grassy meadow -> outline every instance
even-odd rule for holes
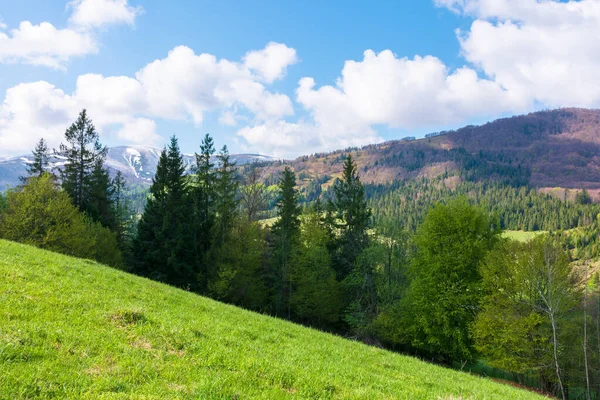
[[[69,257],[10,242],[0,241],[0,399],[278,399],[282,398],[343,399],[537,399],[539,395],[486,379],[424,363],[418,360],[217,302],[191,293],[138,277],[89,261]]]

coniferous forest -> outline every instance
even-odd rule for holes
[[[121,174],[111,177],[105,163],[107,151],[85,109],[65,133],[63,144],[56,151],[68,161],[61,171],[48,170],[49,149],[43,138],[33,151],[34,160],[20,186],[0,196],[0,238],[96,261],[221,301],[452,367],[491,374],[565,398],[600,398],[600,274],[593,260],[599,256],[598,238],[600,209],[584,190],[572,200],[563,200],[542,194],[520,182],[464,181],[451,189],[444,183],[448,176],[397,181],[386,185],[362,184],[357,164],[350,154],[344,157],[343,173],[328,190],[309,199],[298,189],[296,172],[287,165],[274,181],[271,189],[261,177],[259,164],[237,168],[225,146],[218,150],[208,133],[199,144],[192,173],[187,173],[176,136],[161,152],[159,163],[140,215],[134,212],[130,192]],[[502,233],[506,230],[544,231],[527,242],[514,241]],[[276,217],[267,224],[262,217],[266,214]]]

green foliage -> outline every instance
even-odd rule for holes
[[[241,218],[237,218],[228,236],[228,240],[217,250],[216,259],[217,260],[215,277],[209,284],[209,292],[214,298],[254,310],[263,310],[267,308],[268,293],[265,281],[263,263],[266,250],[266,233],[259,223]]]
[[[296,188],[296,181],[294,172],[288,167],[282,172],[279,184],[279,195],[277,205],[277,214],[278,218],[271,228],[274,246],[272,263],[273,267],[274,299],[275,312],[279,315],[284,315],[291,316],[291,291],[292,261],[296,252],[298,251],[298,239],[300,228],[300,215],[301,211],[298,205],[298,192]]]
[[[575,321],[570,315],[578,302],[579,294],[574,285],[574,277],[568,254],[562,248],[559,242],[548,236],[539,236],[525,243],[513,242],[504,242],[487,256],[481,268],[485,293],[482,303],[482,309],[473,328],[478,350],[491,365],[521,374],[534,373],[542,377],[542,382],[558,382],[557,370],[564,376],[563,367],[556,367],[563,364],[566,358],[572,357],[564,352],[571,341],[566,341],[567,325],[572,325]],[[556,345],[557,360],[554,357],[554,345]]]
[[[499,218],[500,228],[510,230],[533,231],[541,230],[548,231],[563,230],[586,226],[594,222],[600,211],[600,204],[576,204],[553,197],[547,194],[539,193],[534,188],[524,187],[516,187],[490,182],[461,182],[453,188],[442,178],[430,180],[425,178],[399,182],[387,185],[365,185],[366,196],[369,200],[369,204],[374,211],[374,218],[378,224],[390,223],[401,224],[407,231],[415,231],[430,208],[438,202],[446,202],[457,197],[466,196],[476,205]]]
[[[49,174],[44,174],[40,177],[31,177],[26,185],[17,190],[7,192],[7,203],[5,211],[0,215],[0,237],[11,240],[58,252],[83,258],[95,259],[117,267],[122,267],[123,261],[114,236],[109,230],[89,220],[71,204],[71,200],[66,192],[58,190],[53,177]]]
[[[578,191],[576,194],[575,199],[575,203],[580,205],[591,204],[592,200],[587,190],[583,189],[582,191]]]
[[[294,266],[291,278],[293,287],[291,297],[291,310],[298,320],[312,326],[327,328],[338,322],[343,306],[343,293],[341,285],[336,279],[335,272],[332,267],[332,259],[328,248],[331,242],[331,236],[324,225],[320,213],[312,211],[303,217],[299,241],[300,247],[292,262]]]
[[[33,162],[25,167],[28,174],[28,177],[20,177],[21,181],[25,183],[29,177],[35,177],[39,177],[46,172],[49,162],[49,150],[46,142],[44,138],[41,138],[32,153],[33,157]]]
[[[91,120],[88,117],[85,109],[80,112],[78,119],[65,131],[65,137],[67,144],[60,144],[60,154],[68,159],[60,174],[63,188],[71,198],[75,206],[81,211],[85,212],[90,211],[88,208],[93,197],[92,190],[92,171],[96,168],[103,168],[102,164],[106,156],[108,149],[100,144],[99,137]],[[98,190],[97,186],[94,190]]]
[[[3,397],[9,399],[41,398],[74,399],[134,398],[161,399],[291,399],[302,398],[337,399],[369,399],[382,397],[420,399],[480,398],[493,399],[539,399],[539,395],[486,379],[444,368],[273,318],[237,308],[87,261],[71,258],[14,243],[0,241],[0,351],[0,385]]]
[[[478,306],[481,299],[481,277],[478,271],[479,264],[498,240],[499,231],[496,224],[481,210],[469,204],[466,199],[457,199],[446,205],[437,205],[428,213],[415,238],[415,243],[417,250],[409,271],[411,282],[408,294],[408,303],[413,320],[413,330],[412,345],[421,350],[443,360],[460,361],[469,361],[474,359],[475,355],[474,343],[470,329],[478,310]]]
[[[336,255],[335,264],[338,279],[342,280],[351,273],[359,256],[364,249],[368,247],[369,240],[367,232],[371,225],[371,210],[366,203],[364,189],[358,175],[356,164],[349,155],[344,162],[342,178],[334,183],[334,197],[333,204],[339,222],[337,227],[340,231],[338,247],[339,249]]]
[[[153,184],[150,190],[152,197],[148,200],[137,230],[137,237],[134,243],[134,252],[136,260],[135,271],[140,274],[181,287],[195,288],[198,278],[198,271],[193,243],[194,218],[190,218],[191,202],[184,175],[185,171],[183,160],[176,137],[172,137],[169,148],[162,151]]]
[[[217,156],[218,160],[215,183],[215,192],[216,230],[214,235],[215,239],[215,244],[218,248],[227,240],[227,236],[233,227],[233,221],[237,218],[238,198],[238,184],[236,177],[235,163],[231,161],[227,146],[224,146]]]

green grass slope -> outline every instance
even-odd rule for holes
[[[0,241],[0,399],[56,398],[61,399],[218,399],[278,398],[403,399],[535,399],[537,395],[485,379],[431,365],[417,360],[223,304],[177,289],[131,275],[88,261],[72,258],[10,242]]]

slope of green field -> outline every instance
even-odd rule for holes
[[[383,399],[401,398],[420,399],[535,399],[538,395],[464,373],[446,369],[393,353],[216,302],[187,292],[121,272],[92,262],[68,257],[5,241],[0,241],[0,399],[56,398],[61,399],[196,399],[300,398]]]
[[[506,230],[508,231],[504,231],[502,236],[510,239],[522,242],[524,242],[528,241],[541,234],[546,233],[546,231],[516,231]]]

